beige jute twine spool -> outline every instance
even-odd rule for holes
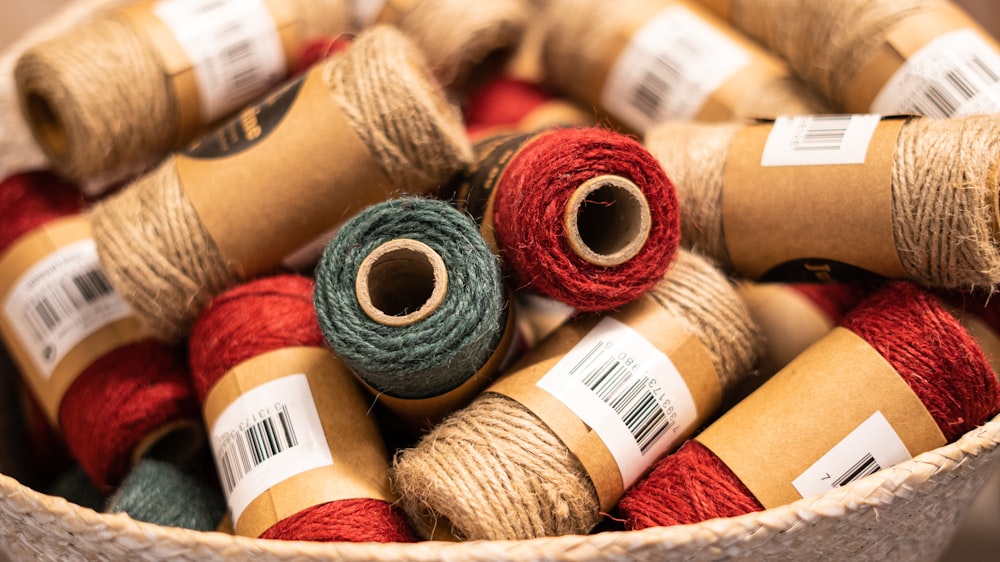
[[[476,67],[491,56],[512,52],[519,42],[533,10],[528,0],[495,0],[487,2],[471,2],[467,0],[388,0],[381,22],[394,25],[409,36],[423,51],[430,67],[441,84],[462,87]]]
[[[547,536],[588,533],[600,520],[600,507],[596,491],[582,464],[538,417],[513,400],[488,391],[464,408],[443,421],[413,448],[398,452],[391,475],[402,506],[423,536],[429,536],[441,525],[461,539],[519,540]],[[760,337],[746,309],[727,279],[706,259],[682,249],[675,264],[649,294],[705,346],[725,392],[747,375],[758,358]]]
[[[837,108],[844,108],[849,85],[874,52],[886,39],[887,33],[897,22],[915,12],[948,4],[948,0],[841,0],[834,2],[807,0],[730,0],[730,20],[734,26],[751,36],[788,61],[791,68],[823,95]],[[709,0],[700,0],[707,5],[713,5]]]
[[[24,51],[38,43],[59,36],[88,18],[96,11],[111,5],[121,4],[128,0],[72,0],[64,3],[59,10],[19,36],[0,53],[0,177],[4,178],[19,172],[47,167],[47,158],[33,136],[20,110],[13,74],[16,63]]]
[[[92,213],[94,236],[102,264],[110,280],[152,335],[168,341],[183,336],[195,317],[212,296],[235,283],[246,273],[233,271],[195,211],[177,176],[175,158],[170,157],[153,171],[95,207]],[[378,26],[359,35],[350,48],[325,62],[321,72],[332,100],[342,111],[354,133],[359,137],[380,170],[403,192],[418,193],[440,185],[472,157],[457,108],[446,99],[434,83],[419,52],[405,36],[388,26]],[[330,227],[346,219],[342,209],[324,209],[322,200],[316,202],[317,212],[329,213]],[[266,231],[266,225],[245,225],[251,232]],[[232,197],[240,197],[239,186],[233,187]]]
[[[588,79],[600,72],[607,63],[609,49],[623,46],[633,29],[635,18],[629,16],[641,7],[650,5],[650,0],[622,0],[611,2],[600,0],[549,0],[539,26],[544,26],[544,41],[541,60],[545,81],[553,87],[589,105],[596,105],[600,102]],[[826,102],[789,70],[785,76],[744,88],[732,109],[734,117],[762,117],[782,115],[828,113]],[[664,9],[673,3],[662,1]],[[783,64],[775,59],[775,64]]]
[[[148,41],[119,11],[110,10],[97,14],[59,36],[32,46],[21,55],[15,66],[15,80],[21,109],[38,143],[57,172],[78,183],[107,184],[140,173],[152,166],[167,152],[191,138],[180,138],[180,112],[170,80],[160,56]],[[287,4],[297,20],[301,39],[340,33],[350,28],[349,14],[342,0],[296,0]]]
[[[899,133],[893,153],[891,179],[892,205],[892,227],[897,253],[909,279],[928,287],[955,288],[991,287],[1000,281],[1000,247],[997,240],[997,199],[1000,186],[1000,117],[983,115],[939,120],[924,118],[908,119]],[[663,123],[650,131],[644,142],[675,182],[681,206],[682,244],[713,258],[725,269],[733,270],[733,263],[724,237],[722,209],[723,179],[728,150],[740,124],[679,123]],[[845,201],[841,211],[850,213],[850,201]]]

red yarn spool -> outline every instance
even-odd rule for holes
[[[190,356],[194,386],[199,400],[203,404],[215,384],[234,367],[268,352],[294,347],[326,347],[313,306],[314,283],[311,279],[296,275],[278,275],[248,282],[217,295],[194,324],[189,340]],[[411,542],[416,540],[402,511],[383,499],[355,498],[326,502],[303,510],[278,522],[265,531],[261,538],[290,540],[374,542]]]
[[[500,126],[514,126],[527,114],[552,99],[552,96],[536,84],[508,76],[502,74],[474,92],[464,110],[464,117],[468,134],[472,136],[484,130]]]
[[[59,404],[59,424],[68,449],[96,485],[107,491],[122,479],[136,456],[144,452],[184,459],[201,439],[198,412],[182,355],[178,351],[153,340],[142,340],[110,351],[88,365],[70,385]],[[24,235],[54,220],[83,212],[84,204],[78,190],[47,172],[31,172],[10,177],[0,184],[0,255]]]
[[[804,296],[818,308],[835,324],[840,323],[844,316],[854,308],[865,297],[865,290],[860,286],[842,283],[800,283],[788,285],[790,288]]]
[[[858,335],[887,360],[920,399],[949,443],[986,421],[1000,410],[1000,388],[979,346],[932,295],[907,282],[893,282],[870,296],[845,317],[840,325]],[[649,475],[626,494],[617,507],[631,529],[693,523],[717,517],[729,517],[762,510],[763,506],[731,470],[712,452],[695,440],[690,440],[671,455],[660,461]]]
[[[582,311],[605,311],[630,302],[653,286],[663,275],[674,259],[680,235],[677,198],[674,185],[657,162],[635,139],[601,128],[558,128],[527,135],[501,136],[483,141],[477,148],[479,161],[459,188],[459,199],[464,200],[467,210],[484,224],[483,233],[494,242],[516,286],[564,303]],[[491,216],[486,194],[493,200]]]
[[[352,37],[346,34],[342,34],[335,37],[319,37],[306,40],[301,46],[301,53],[296,66],[293,72],[294,75],[299,75],[304,73],[314,64],[332,55],[341,51],[350,45]]]

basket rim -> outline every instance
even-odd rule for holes
[[[21,513],[44,525],[62,522],[76,531],[92,528],[110,532],[108,540],[119,542],[127,548],[154,542],[158,548],[173,547],[213,553],[237,552],[267,554],[282,558],[292,557],[366,559],[397,557],[413,560],[428,560],[460,556],[467,559],[485,560],[555,552],[581,559],[589,559],[611,546],[634,548],[655,544],[659,548],[689,546],[722,548],[749,540],[762,540],[771,535],[791,533],[817,525],[823,520],[843,517],[847,513],[886,507],[897,501],[919,494],[923,486],[938,476],[968,465],[1000,445],[1000,414],[990,421],[968,432],[953,442],[818,496],[801,499],[783,506],[729,518],[714,519],[694,524],[629,531],[538,538],[525,540],[471,541],[455,543],[428,541],[413,543],[331,543],[269,540],[161,526],[134,520],[126,514],[104,514],[28,488],[9,476],[0,475],[0,499],[13,505],[12,513]]]

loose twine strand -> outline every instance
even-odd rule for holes
[[[63,141],[45,142],[47,127],[29,117],[29,122],[54,168],[63,175],[78,182],[115,180],[140,173],[153,165],[175,145],[179,128],[179,109],[169,79],[154,47],[119,13],[108,10],[70,29],[64,34],[26,49],[17,64],[14,74],[23,112],[30,116],[33,99],[43,102]],[[350,28],[346,4],[338,0],[298,0],[291,3],[304,38],[343,32]]]
[[[243,273],[233,271],[198,216],[179,181],[173,159],[168,159],[159,167],[93,209],[94,239],[109,279],[154,336],[169,341],[181,337],[211,297],[240,279]],[[471,150],[462,130],[459,112],[445,100],[431,82],[419,54],[405,36],[387,27],[379,27],[361,35],[348,50],[326,61],[323,74],[330,87],[331,95],[386,176],[392,179],[396,187],[407,190],[442,182],[463,162],[471,160]]]
[[[836,107],[844,107],[847,87],[896,23],[914,12],[950,3],[943,0],[844,0],[836,2],[824,2],[797,0],[732,0],[731,20],[736,27],[758,40],[770,49],[787,60],[792,69],[822,94]]]
[[[600,521],[600,507],[594,486],[574,454],[531,412],[513,400],[487,392],[431,430],[415,447],[398,453],[393,468],[393,480],[402,505],[420,533],[428,537],[437,525],[450,525],[454,533],[464,539],[504,540],[587,533]],[[651,293],[654,299],[684,323],[708,349],[724,390],[729,388],[752,368],[760,348],[759,336],[744,305],[728,282],[708,260],[682,250],[675,264]]]
[[[981,115],[941,120],[914,118],[902,126],[894,150],[892,172],[892,219],[896,248],[908,278],[924,286],[946,288],[991,287],[1000,281],[1000,249],[997,242],[997,192],[1000,187],[1000,117]],[[682,209],[682,244],[713,258],[731,271],[733,264],[726,245],[721,210],[725,161],[732,140],[740,124],[665,123],[650,131],[645,143],[675,182]]]

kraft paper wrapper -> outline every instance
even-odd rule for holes
[[[624,493],[623,479],[615,460],[596,432],[584,423],[556,397],[536,386],[537,382],[596,325],[600,318],[592,316],[566,323],[527,354],[487,391],[503,395],[521,404],[543,421],[580,461],[595,487],[602,511],[609,511]],[[643,296],[610,315],[638,332],[648,341],[667,356],[676,367],[690,390],[697,410],[697,420],[678,437],[678,442],[699,427],[714,412],[721,400],[721,384],[708,352],[696,336],[685,331],[678,322],[650,297]]]
[[[710,10],[725,21],[731,21],[732,17],[732,0],[698,0],[698,3]]]
[[[790,72],[782,62],[755,43],[745,37],[700,5],[684,0],[648,0],[643,6],[627,13],[627,22],[623,23],[614,39],[604,50],[606,56],[596,71],[576,78],[580,81],[580,91],[584,92],[584,101],[594,105],[600,104],[602,91],[612,68],[635,34],[658,13],[671,6],[681,6],[730,39],[747,53],[750,63],[732,76],[714,92],[710,94],[704,105],[697,111],[694,121],[723,121],[735,117],[735,108],[746,91],[757,89],[762,85],[791,76]]]
[[[802,354],[751,395],[724,414],[695,439],[716,454],[736,475],[765,508],[780,506],[802,498],[791,482],[874,413],[880,410],[912,456],[945,445],[946,441],[937,425],[920,400],[902,378],[882,356],[852,331],[838,327]]]
[[[120,7],[118,11],[148,43],[160,60],[161,65],[170,82],[178,116],[178,126],[173,144],[178,144],[193,137],[205,123],[201,115],[198,86],[192,63],[188,60],[187,55],[168,26],[152,12],[159,0],[141,0],[132,4]],[[265,0],[265,5],[273,18],[285,55],[286,69],[296,68],[299,56],[300,32],[298,23],[289,3],[278,0]]]
[[[398,416],[408,427],[419,432],[438,422],[450,413],[468,404],[508,366],[523,350],[526,344],[517,327],[514,306],[508,304],[508,311],[502,336],[496,348],[484,364],[464,382],[455,388],[439,395],[425,398],[411,399],[396,397],[380,391],[359,378],[360,382],[388,409]]]
[[[819,340],[836,326],[833,320],[803,294],[783,283],[742,283],[738,288],[738,292],[746,305],[753,320],[760,328],[765,340],[765,346],[758,366],[759,376],[768,376],[777,372],[812,344]]]
[[[206,426],[211,431],[220,414],[242,394],[262,384],[294,374],[302,373],[306,375],[333,459],[333,465],[310,470],[287,479],[266,491],[252,501],[235,524],[236,535],[258,537],[276,523],[304,509],[327,502],[355,498],[371,498],[390,502],[395,500],[389,487],[388,476],[389,467],[384,445],[375,421],[368,413],[368,406],[348,369],[334,355],[324,348],[294,347],[272,351],[253,358],[233,368],[217,382],[207,396],[203,409]]]
[[[219,249],[230,261],[233,272],[246,277],[261,273],[280,263],[288,255],[364,208],[387,199],[393,185],[378,166],[337,105],[322,77],[323,68],[321,64],[309,71],[289,109],[271,131],[262,132],[257,128],[265,110],[282,110],[282,92],[275,93],[258,108],[249,108],[218,134],[228,134],[238,127],[237,134],[248,134],[253,145],[218,158],[201,158],[179,153],[175,158],[178,175],[187,195]]]
[[[892,77],[908,59],[931,41],[947,33],[961,29],[971,29],[996,51],[1000,53],[1000,44],[972,18],[956,5],[948,3],[914,12],[898,21],[886,35],[886,40],[874,50],[866,63],[862,65],[846,87],[844,101],[845,111],[852,113],[863,113],[869,111],[874,100]]]
[[[419,0],[386,0],[383,7],[376,18],[375,24],[384,24],[395,25],[400,23],[416,6]]]
[[[822,264],[833,260],[889,278],[901,278],[907,275],[898,255],[893,231],[891,178],[896,138],[906,118],[885,118],[877,126],[863,164],[803,166],[760,166],[763,149],[772,128],[772,123],[752,124],[738,131],[731,144],[725,165],[722,209],[724,234],[730,256],[737,271],[756,280],[775,267],[796,260],[810,260]]]
[[[5,316],[0,313],[0,330],[11,354],[18,366],[24,379],[53,427],[58,427],[59,409],[62,398],[70,386],[82,372],[101,357],[114,350],[143,339],[139,322],[131,316],[117,320],[99,329],[85,338],[64,356],[47,379],[36,367],[28,350],[16,335],[12,326],[8,326],[3,320]],[[92,238],[89,219],[83,214],[57,219],[22,237],[7,249],[0,257],[0,302],[4,301],[18,278],[34,265],[55,251],[77,241]]]

